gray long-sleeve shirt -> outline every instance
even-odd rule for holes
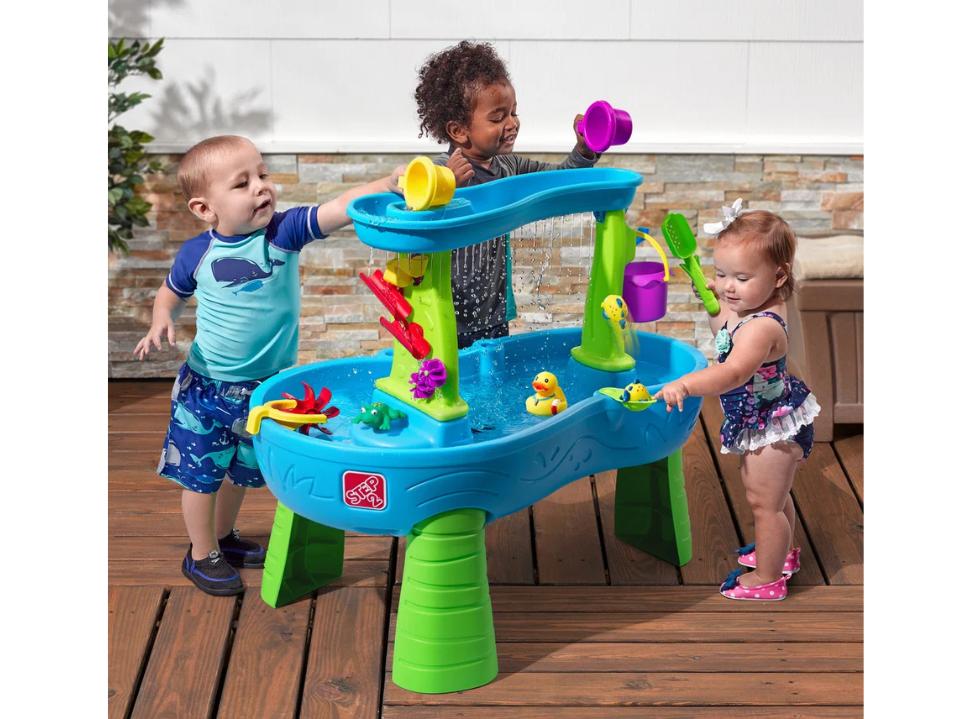
[[[451,276],[458,335],[473,333],[503,324],[516,316],[512,296],[508,236],[504,235],[484,242],[452,250]],[[574,149],[562,163],[542,162],[513,154],[495,156],[488,169],[470,161],[475,174],[466,185],[472,186],[511,176],[542,171],[591,167],[599,160],[599,154],[590,160]],[[452,145],[449,150],[433,158],[434,163],[445,166],[453,149]]]

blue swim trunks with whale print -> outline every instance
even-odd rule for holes
[[[196,373],[184,363],[174,384],[171,400],[171,417],[157,472],[189,490],[201,493],[216,493],[226,474],[236,486],[260,488],[265,482],[257,464],[250,435],[245,431],[250,395],[261,381],[230,382],[212,379]]]

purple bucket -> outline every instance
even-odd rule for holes
[[[667,304],[667,283],[664,279],[664,268],[662,262],[642,261],[627,264],[624,277],[623,297],[628,307],[633,322],[650,322],[660,319],[666,314]]]
[[[632,122],[630,114],[625,110],[614,108],[607,101],[599,100],[590,105],[585,112],[583,120],[579,123],[578,130],[583,136],[588,147],[595,152],[605,152],[611,146],[625,144],[630,138],[632,131]]]

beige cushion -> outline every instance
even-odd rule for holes
[[[798,280],[856,278],[863,278],[863,236],[839,235],[837,236],[816,238],[804,237],[797,237],[798,244],[795,261],[794,275]]]

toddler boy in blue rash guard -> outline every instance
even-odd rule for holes
[[[236,567],[262,567],[266,551],[259,544],[241,539],[234,526],[246,488],[264,485],[245,425],[251,392],[262,380],[296,363],[300,303],[299,252],[306,244],[350,223],[345,211],[350,199],[364,194],[398,190],[396,182],[404,168],[397,168],[391,176],[353,189],[324,204],[276,212],[276,189],[259,152],[248,139],[237,136],[216,136],[196,144],[181,159],[177,180],[193,214],[212,228],[184,243],[154,303],[152,327],[133,350],[140,360],[164,338],[174,344],[174,321],[191,295],[197,297],[196,336],[173,387],[170,421],[157,472],[182,486],[182,512],[191,543],[182,562],[182,572],[202,590],[215,595],[235,595],[244,589]]]

